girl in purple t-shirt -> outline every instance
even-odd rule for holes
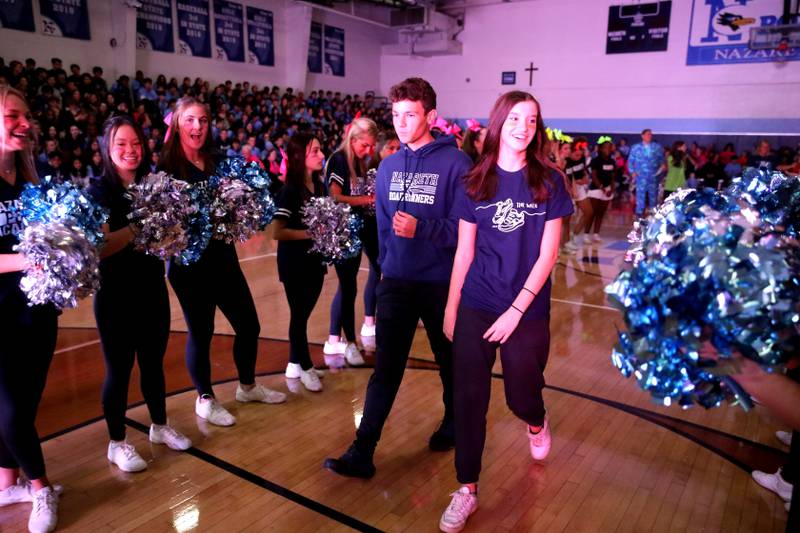
[[[562,218],[574,212],[562,175],[546,157],[547,140],[538,102],[528,92],[512,91],[500,97],[491,112],[483,152],[476,165],[465,177],[465,191],[458,198],[454,208],[459,219],[458,242],[444,318],[445,334],[453,340],[454,386],[457,478],[462,485],[440,519],[442,531],[460,531],[477,507],[477,485],[486,433],[486,420],[491,388],[491,373],[498,347],[502,358],[507,403],[513,412],[526,423],[525,431],[533,458],[541,461],[549,453],[551,437],[542,395],[545,382],[543,374],[549,351],[549,328],[550,274],[558,255]]]

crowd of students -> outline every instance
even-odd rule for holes
[[[382,130],[365,103],[336,104],[349,124],[329,158],[330,134],[304,120],[281,122],[289,108],[279,111],[270,128],[286,124],[281,187],[277,192],[272,235],[278,242],[278,273],[290,310],[290,354],[285,374],[313,392],[322,392],[321,370],[315,369],[308,350],[307,321],[318,300],[327,270],[320,258],[310,253],[311,243],[300,212],[312,197],[329,195],[361,212],[365,222],[362,237],[371,272],[364,300],[366,318],[360,335],[375,342],[376,363],[367,387],[363,416],[350,449],[323,464],[339,475],[368,478],[375,474],[374,453],[396,398],[419,321],[423,323],[439,368],[444,415],[427,443],[432,452],[454,449],[458,488],[438,524],[443,531],[460,531],[476,508],[493,366],[498,349],[504,366],[506,404],[519,419],[533,460],[545,460],[551,447],[550,416],[542,398],[549,350],[550,275],[576,205],[581,212],[576,231],[598,239],[605,211],[618,189],[620,168],[626,166],[636,189],[652,196],[650,179],[680,160],[679,149],[667,161],[647,130],[621,166],[610,138],[601,138],[594,155],[583,138],[561,146],[548,140],[540,104],[529,93],[514,91],[502,95],[492,107],[487,125],[471,122],[463,137],[434,132],[437,102],[435,90],[424,79],[408,78],[390,89],[392,130]],[[253,88],[217,86],[212,92],[187,83],[183,96],[169,105],[167,136],[154,138],[161,126],[116,107],[120,113],[104,121],[98,143],[99,175],[87,188],[94,199],[111,210],[101,262],[101,287],[93,303],[107,368],[102,401],[109,434],[108,460],[124,471],[142,471],[147,465],[125,438],[124,417],[132,365],[137,360],[142,374],[141,388],[151,416],[150,441],[183,451],[192,445],[187,437],[167,423],[163,367],[170,322],[163,263],[132,248],[135,229],[126,222],[131,203],[124,193],[127,185],[144,177],[155,163],[150,150],[160,150],[157,167],[191,184],[208,179],[227,155],[220,143],[232,120],[242,125],[253,157],[260,137],[247,135],[254,119],[247,104],[239,117],[228,101],[248,97]],[[28,306],[19,284],[26,258],[12,251],[21,221],[6,219],[0,233],[0,310],[5,331],[0,357],[0,504],[34,502],[29,524],[31,532],[55,529],[60,489],[48,481],[34,421],[55,344],[58,316],[52,305]],[[213,239],[198,261],[187,266],[171,260],[166,271],[187,322],[186,364],[196,389],[195,414],[212,424],[231,427],[237,420],[217,398],[212,387],[210,353],[217,307],[236,332],[232,354],[238,374],[236,401],[275,404],[285,402],[286,395],[255,382],[255,366],[260,325],[253,299],[233,245]],[[4,86],[0,91],[3,126],[0,130],[0,201],[17,207],[23,184],[38,182],[32,149],[38,135],[24,92]],[[356,344],[355,305],[359,257],[335,266],[340,288],[331,306],[330,336],[324,351],[342,355],[351,366],[364,364]],[[364,188],[370,167],[378,171],[374,195]],[[153,86],[144,78],[139,86],[140,99],[151,96]],[[346,115],[355,108],[366,112],[360,117]],[[45,119],[56,112],[48,106]]]

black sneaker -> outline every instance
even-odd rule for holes
[[[342,476],[370,479],[374,476],[376,470],[372,458],[372,454],[360,452],[353,443],[343,455],[338,458],[327,458],[324,463],[324,467]]]
[[[455,447],[455,440],[453,423],[443,421],[437,429],[431,436],[429,440],[429,448],[431,451],[444,452],[451,450]]]

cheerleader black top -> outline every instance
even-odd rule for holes
[[[11,185],[5,179],[0,179],[0,254],[15,254],[13,247],[19,242],[17,236],[23,231],[20,196],[26,180],[18,173],[15,183]],[[18,287],[23,274],[19,272],[0,273],[0,301],[4,300],[8,293]]]
[[[584,179],[587,173],[587,167],[585,158],[581,156],[577,161],[570,158],[566,159],[565,173],[571,180],[573,182]]]
[[[543,203],[536,202],[527,181],[526,168],[511,173],[497,167],[498,185],[496,194],[489,200],[477,202],[468,197],[462,188],[453,211],[460,219],[477,225],[477,232],[474,257],[464,282],[461,294],[461,304],[470,308],[501,314],[507,310],[520,292],[539,256],[546,221],[571,215],[574,209],[559,172],[552,171],[547,187],[550,197]],[[551,282],[549,277],[522,318],[544,318],[549,316]]]
[[[302,240],[278,240],[277,259],[279,279],[282,281],[303,276],[324,274],[328,271],[320,255],[309,253],[313,243],[309,238]],[[304,186],[298,187],[292,183],[285,184],[279,192],[275,202],[276,206],[275,219],[286,220],[286,229],[303,230],[308,229],[302,221],[301,208],[313,197],[320,197],[325,196],[324,188],[320,183],[315,181],[313,193]]]
[[[129,243],[126,247],[111,255],[101,259],[99,267],[101,282],[101,291],[105,291],[115,288],[136,288],[137,292],[141,289],[151,286],[153,283],[164,284],[164,264],[159,258],[135,250],[133,243]],[[125,187],[100,178],[93,181],[88,189],[89,194],[95,202],[109,210],[108,226],[111,232],[117,231],[129,225],[128,215],[131,210],[131,199],[127,196]]]
[[[606,158],[598,154],[598,157],[594,158],[591,163],[591,170],[597,170],[598,178],[603,188],[609,187],[613,184],[614,173],[616,166],[614,161],[611,157]],[[592,189],[598,189],[598,188],[593,181],[588,188]]]
[[[332,155],[327,164],[325,170],[325,184],[329,191],[332,183],[335,183],[341,187],[342,195],[349,196],[360,196],[364,194],[365,177],[358,177],[351,179],[345,151],[339,150]],[[352,211],[364,216],[366,212],[360,207],[352,207]]]

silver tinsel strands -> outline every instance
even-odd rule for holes
[[[358,217],[352,214],[349,205],[335,202],[331,197],[314,197],[302,208],[303,222],[307,227],[307,231],[313,242],[311,253],[318,253],[329,263],[339,262],[354,257],[360,252],[361,246],[359,235],[362,223]]]
[[[145,176],[140,183],[132,184],[127,191],[132,200],[131,213],[127,216],[136,228],[134,243],[136,249],[157,257],[163,260],[178,255],[186,249],[189,244],[188,230],[191,218],[199,208],[197,204],[193,202],[188,190],[189,185],[183,181],[174,179],[163,171]]]
[[[25,255],[28,266],[20,283],[21,288],[29,300],[29,305],[52,303],[58,308],[76,307],[78,299],[86,297],[99,288],[99,261],[97,250],[80,228],[55,221],[34,222],[27,226],[23,232],[16,250]]]

